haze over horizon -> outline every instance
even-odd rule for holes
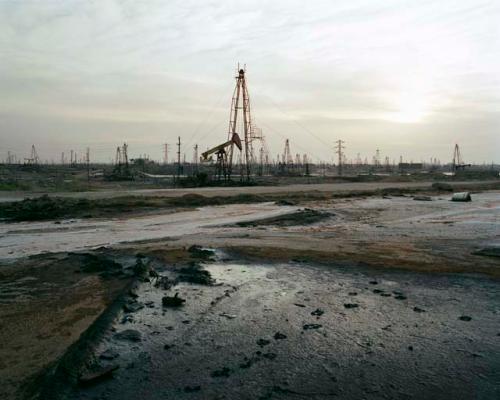
[[[110,161],[117,146],[127,141],[131,158],[145,153],[160,161],[164,142],[173,146],[180,135],[187,160],[191,160],[195,142],[203,149],[225,142],[237,63],[246,64],[254,122],[263,130],[272,157],[282,153],[285,137],[290,139],[292,153],[307,153],[313,161],[333,159],[334,140],[345,139],[347,158],[355,158],[357,153],[370,160],[378,147],[383,157],[419,161],[437,157],[444,163],[451,161],[454,143],[459,143],[465,162],[500,162],[500,1],[385,1],[375,5],[373,1],[266,1],[245,2],[189,1],[19,1],[1,0],[0,11],[0,160],[5,159],[8,151],[26,158],[33,143],[42,159],[59,161],[61,152],[82,151],[89,145],[93,161]]]

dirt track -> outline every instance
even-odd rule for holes
[[[175,189],[160,189],[124,190],[117,189],[113,190],[103,190],[92,192],[58,192],[54,193],[38,192],[0,192],[0,202],[22,200],[27,197],[31,198],[47,194],[51,196],[94,199],[127,196],[154,196],[177,197],[193,193],[208,196],[232,196],[240,194],[268,194],[306,192],[304,193],[315,191],[337,193],[341,193],[353,191],[371,191],[390,188],[401,189],[431,188],[433,181],[426,181],[424,182],[380,182],[346,183],[306,184],[295,184],[283,186],[258,186],[236,187],[221,187],[213,188],[209,187],[199,188]],[[465,187],[475,187],[479,185],[488,184],[494,185],[498,188],[500,185],[500,181],[458,181],[450,183],[454,186]]]

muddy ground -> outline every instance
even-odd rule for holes
[[[500,338],[500,263],[495,250],[478,255],[477,250],[500,247],[500,191],[473,193],[471,203],[452,203],[448,193],[432,196],[429,201],[414,200],[413,195],[315,199],[297,205],[268,203],[206,207],[199,210],[96,220],[2,224],[0,282],[3,288],[17,287],[0,310],[13,320],[6,325],[3,319],[0,332],[6,343],[27,322],[38,318],[39,298],[48,305],[38,324],[10,344],[0,348],[0,380],[18,388],[28,378],[50,372],[39,388],[45,398],[236,398],[247,399],[290,398],[465,398],[491,399],[499,397]],[[150,277],[136,288],[138,299],[118,296],[131,278],[117,275],[104,277],[97,272],[77,272],[66,253],[76,250],[106,255],[124,267],[133,265],[140,253],[170,284],[155,286],[156,276]],[[89,343],[85,357],[76,357],[70,346],[117,297],[142,306],[117,312],[100,331],[104,335]],[[194,258],[185,250],[194,244],[216,249],[215,261],[198,262],[216,281],[216,285],[178,282],[180,268],[188,267]],[[80,323],[69,324],[67,339],[35,339],[39,331],[63,332],[64,321],[80,314],[87,301],[95,306]],[[108,366],[118,366],[111,378],[91,386],[78,384],[78,377]],[[55,363],[67,348],[66,360],[77,360],[70,380]],[[163,308],[162,298],[177,293],[187,301],[179,309]],[[40,287],[53,285],[56,290],[43,292],[30,286],[36,281],[21,279],[34,274]],[[56,260],[58,274],[40,273],[50,260]],[[137,331],[135,341],[125,340],[116,334],[128,329]],[[74,299],[76,314],[59,313],[59,304],[71,306]],[[51,352],[50,363],[36,362],[36,353]],[[23,391],[9,392],[10,398],[24,398]],[[75,287],[83,286],[82,296],[72,296]],[[30,297],[23,312],[25,294],[41,293]],[[13,376],[10,365],[17,365],[19,373]]]

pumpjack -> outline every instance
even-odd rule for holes
[[[213,155],[215,154],[217,158],[216,163],[216,176],[218,180],[224,179],[225,181],[229,180],[231,171],[231,160],[232,148],[234,144],[241,152],[242,148],[242,144],[238,135],[235,131],[232,135],[231,139],[224,143],[214,147],[202,153],[201,158],[201,162],[213,161]]]

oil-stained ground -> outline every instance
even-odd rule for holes
[[[102,276],[102,272],[81,270],[92,261],[66,252],[85,249],[85,254],[102,254],[129,270],[138,253],[149,271],[133,294],[120,297],[125,303],[84,358],[74,365],[69,380],[60,368],[40,386],[45,398],[169,399],[186,398],[240,399],[377,398],[496,399],[500,394],[500,272],[499,249],[500,192],[473,193],[471,203],[454,203],[447,192],[421,200],[410,195],[315,199],[297,204],[224,205],[186,212],[153,214],[98,220],[1,224],[4,264],[0,269],[0,284],[12,292],[2,298],[1,311],[14,321],[0,326],[2,338],[12,338],[25,321],[40,319],[30,332],[1,347],[0,380],[16,385],[23,381],[35,356],[58,346],[51,354],[54,363],[78,336],[120,293],[130,278],[130,274]],[[81,315],[87,301],[96,306],[86,320],[68,327],[67,341],[58,338],[70,316]],[[68,299],[86,282],[94,282],[75,297],[77,313],[66,316],[57,308],[60,300]],[[62,275],[41,272],[54,261],[70,273]],[[78,383],[78,377],[92,380],[108,367],[107,379],[94,384]],[[201,249],[184,250],[195,244],[217,250],[211,262]],[[187,301],[175,309],[163,297],[176,295]],[[48,326],[56,338],[33,339]],[[24,367],[24,375],[13,376],[10,366]],[[23,272],[38,266],[38,274]],[[29,258],[16,258],[16,254],[32,254]],[[22,280],[31,274],[40,280]]]

